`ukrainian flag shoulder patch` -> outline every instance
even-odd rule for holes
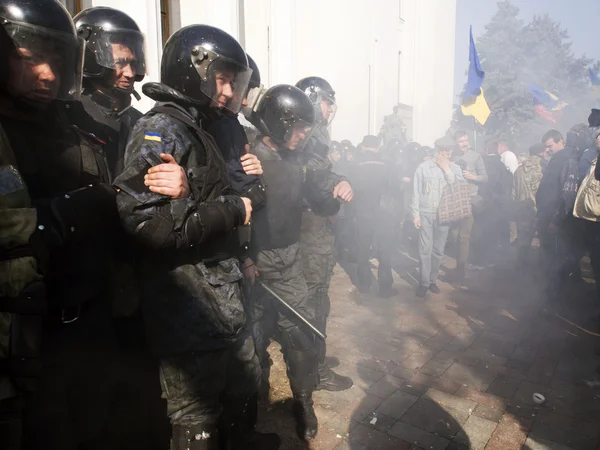
[[[144,139],[146,140],[158,142],[162,142],[162,134],[157,132],[145,132],[145,137]]]

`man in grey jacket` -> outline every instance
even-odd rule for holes
[[[474,208],[481,198],[478,196],[479,186],[487,182],[488,179],[482,155],[471,148],[468,135],[465,131],[460,130],[454,133],[454,140],[456,144],[453,160],[461,169],[464,178],[469,184],[469,190]],[[474,224],[474,218],[471,216],[456,223],[452,238],[456,240],[457,248],[457,267],[456,276],[457,280],[464,280],[466,277],[466,269],[469,256],[471,232]]]
[[[442,194],[445,186],[464,179],[460,167],[450,161],[455,142],[450,138],[445,137],[435,141],[435,152],[434,159],[426,161],[419,165],[414,177],[411,211],[414,225],[419,231],[419,254],[420,284],[416,295],[423,298],[429,290],[434,293],[440,292],[437,282],[440,267],[449,230],[449,226],[438,222],[438,209]]]

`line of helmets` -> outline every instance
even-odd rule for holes
[[[111,99],[121,98],[128,107],[133,96],[140,100],[133,83],[142,81],[146,73],[144,35],[134,20],[122,11],[107,7],[95,7],[84,10],[73,18],[57,0],[0,0],[0,49],[4,55],[13,54],[23,48],[29,49],[27,58],[35,59],[42,56],[53,65],[53,73],[59,78],[58,82],[48,84],[48,91],[39,90],[32,94],[28,81],[7,73],[6,66],[0,69],[0,82],[14,84],[9,87],[13,94],[33,97],[38,101],[43,101],[45,96],[60,100],[80,100],[81,93],[101,86]],[[141,91],[156,101],[162,92],[193,105],[204,106],[216,101],[223,108],[210,108],[220,114],[243,114],[252,125],[285,149],[295,131],[300,128],[308,135],[315,126],[328,124],[334,119],[336,108],[335,92],[327,81],[318,77],[303,78],[294,86],[281,84],[266,90],[261,83],[260,72],[256,63],[233,37],[218,28],[206,25],[190,25],[176,31],[164,45],[161,66],[161,89],[157,89],[156,83],[146,83]],[[231,95],[223,102],[216,86],[218,73],[232,73]]]

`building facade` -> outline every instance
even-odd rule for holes
[[[356,145],[365,134],[377,134],[386,115],[398,104],[407,128],[408,138],[429,146],[448,129],[452,117],[456,0],[62,0],[72,13],[90,6],[108,6],[120,9],[134,18],[146,35],[147,81],[159,81],[161,49],[168,36],[181,27],[196,23],[203,23],[217,26],[237,38],[260,67],[263,84],[269,86],[281,83],[293,84],[304,76],[319,75],[330,81],[336,91],[339,110],[330,130],[334,140],[350,139]],[[150,99],[143,99],[138,106],[144,111],[152,105]]]

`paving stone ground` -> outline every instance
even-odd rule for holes
[[[332,308],[328,326],[328,354],[340,358],[341,364],[335,371],[353,378],[355,386],[344,392],[317,392],[314,396],[320,427],[317,439],[308,445],[297,438],[291,413],[291,398],[281,354],[275,342],[270,349],[273,360],[270,399],[261,406],[259,426],[262,430],[278,432],[283,438],[282,449],[351,450],[483,449],[488,450],[600,450],[600,377],[596,372],[600,359],[596,352],[600,345],[600,325],[593,285],[585,282],[572,287],[572,294],[551,305],[544,297],[545,277],[534,254],[530,267],[516,266],[514,250],[507,250],[495,267],[470,272],[467,286],[457,287],[440,281],[442,293],[419,299],[414,293],[416,262],[404,253],[396,263],[395,284],[399,295],[389,299],[357,294],[340,266],[336,266],[330,292]],[[534,392],[545,396],[546,402],[539,406],[532,400]],[[455,262],[447,257],[443,265],[450,270]]]

